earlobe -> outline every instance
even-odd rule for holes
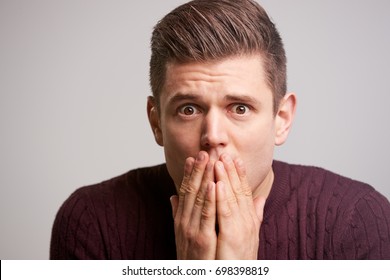
[[[160,118],[156,102],[155,103],[154,97],[150,96],[149,96],[147,100],[147,112],[149,121],[155,140],[158,145],[163,146],[163,138],[162,134]]]
[[[292,125],[295,114],[297,101],[296,95],[293,93],[289,93],[284,96],[280,103],[278,112],[275,118],[276,129],[275,134],[275,145],[282,145],[286,141]]]

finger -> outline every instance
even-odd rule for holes
[[[195,159],[191,158],[192,157],[186,159],[185,173],[179,192],[180,194],[197,193],[202,179],[204,170],[208,161],[208,154],[202,150]]]
[[[252,200],[252,193],[247,183],[245,169],[243,171],[243,164],[236,166],[236,163],[243,162],[237,158],[234,162],[228,154],[224,154],[220,157],[223,163],[229,179],[231,188],[236,199],[238,204],[244,212],[249,211],[248,207],[251,207],[253,203]],[[240,168],[240,170],[237,169]]]
[[[203,207],[202,201],[203,202],[205,201],[205,197],[208,190],[208,186],[209,182],[214,182],[214,165],[212,162],[208,162],[205,169],[202,180],[201,186],[198,192],[198,197],[201,199],[197,199],[198,205]]]
[[[178,208],[176,212],[176,216],[179,220],[181,217],[181,215],[183,211],[184,205],[185,196],[185,192],[182,190],[182,186],[184,185],[188,185],[190,181],[192,171],[195,161],[195,159],[191,157],[190,157],[186,159],[184,167],[184,173],[182,183],[178,193],[179,197],[179,199]]]
[[[179,189],[179,196],[181,196],[185,194],[186,193],[185,188],[189,185],[191,180],[191,176],[195,163],[195,159],[192,157],[188,157],[185,162],[184,169],[184,173],[181,185]]]
[[[220,232],[224,229],[229,228],[229,225],[233,219],[233,213],[234,213],[231,208],[231,203],[229,203],[228,198],[226,191],[226,186],[224,182],[220,181],[219,180],[216,184],[216,202],[217,216]]]
[[[213,163],[209,162],[208,162],[205,169],[202,180],[201,186],[197,194],[196,199],[194,203],[194,206],[191,219],[191,225],[197,228],[199,227],[199,224],[201,219],[202,213],[206,199],[207,199],[208,185],[210,182],[214,182],[214,178]]]
[[[225,169],[224,165],[221,161],[217,161],[215,164],[215,174],[217,182],[223,182],[224,184],[224,189],[226,197],[226,199],[231,205],[233,208],[235,203],[237,205],[234,207],[238,207],[237,202],[236,196],[234,195],[228,175]]]
[[[240,190],[244,195],[252,197],[252,191],[249,185],[247,180],[247,176],[245,166],[243,162],[240,158],[236,158],[233,163],[238,177],[240,182],[241,190]]]
[[[249,209],[253,209],[253,202],[252,191],[247,180],[246,171],[245,166],[243,162],[240,158],[236,158],[234,161],[234,165],[239,179],[240,181],[241,190],[240,190],[243,195],[240,197],[242,198],[241,202],[243,202],[244,199],[246,201],[244,202],[248,205]]]
[[[230,156],[224,153],[221,157],[223,164],[224,170],[220,169],[221,172],[217,174],[225,181],[227,176],[230,184],[227,190],[231,189],[231,195],[227,191],[228,197],[228,201],[232,210],[236,215],[240,215],[240,219],[244,219],[245,221],[254,220],[256,215],[255,210],[253,205],[253,201],[252,194],[249,188],[247,183],[245,170],[242,161],[236,159],[234,163]],[[230,198],[230,195],[233,196],[234,199]],[[236,162],[238,163],[236,167]],[[234,204],[234,200],[236,201]]]
[[[207,185],[206,197],[205,201],[204,206],[202,209],[200,223],[200,230],[204,232],[215,232],[216,218],[216,202],[215,183],[210,181]]]
[[[252,196],[252,191],[249,185],[248,180],[246,175],[246,171],[244,163],[240,158],[236,158],[234,161],[234,165],[236,169],[238,177],[241,183],[241,192],[247,196]]]
[[[261,197],[256,197],[253,201],[254,206],[256,214],[257,221],[258,225],[259,228],[263,220],[264,209],[266,201],[266,199],[265,198],[260,196]]]
[[[183,205],[183,209],[181,215],[181,219],[190,219],[194,206],[195,201],[200,187],[202,182],[203,175],[208,161],[208,154],[202,150],[198,155],[193,165],[193,168],[189,179],[184,180],[180,188],[179,192],[184,198]]]

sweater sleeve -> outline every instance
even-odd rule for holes
[[[99,233],[97,221],[94,213],[93,206],[84,188],[81,188],[73,193],[64,203],[59,210],[56,216],[52,230],[52,234],[50,248],[50,259],[105,259],[106,255],[104,251],[102,238]]]
[[[363,197],[358,200],[349,214],[348,222],[347,222],[340,241],[336,243],[335,258],[340,259],[390,259],[390,203],[386,198],[374,190],[372,190]]]

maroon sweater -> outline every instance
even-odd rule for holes
[[[273,165],[275,180],[265,206],[264,217],[260,232],[259,259],[390,259],[390,205],[387,199],[367,185],[335,174],[320,168],[300,166],[274,161]],[[53,227],[50,252],[50,259],[176,259],[172,214],[169,199],[175,192],[174,184],[168,173],[165,164],[153,167],[138,169],[96,185],[80,188],[67,199],[58,212]]]

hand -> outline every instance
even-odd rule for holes
[[[216,259],[217,237],[215,228],[216,222],[216,204],[214,176],[214,165],[209,160],[207,152],[201,151],[195,159],[191,157],[186,160],[184,170],[184,177],[179,192],[179,196],[175,196],[171,197],[172,210],[174,221],[177,256],[178,259]]]
[[[215,164],[215,173],[217,181],[216,186],[217,216],[219,228],[216,259],[257,259],[259,244],[259,233],[263,215],[265,201],[264,197],[253,200],[252,193],[246,178],[246,174],[243,162],[237,158],[234,162],[227,154],[223,154],[220,159]]]

